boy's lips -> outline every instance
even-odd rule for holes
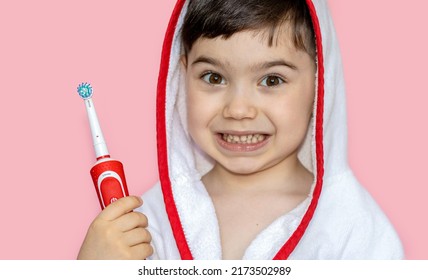
[[[219,145],[223,148],[230,151],[237,152],[249,152],[257,150],[266,145],[270,137],[270,134],[259,132],[254,132],[250,131],[246,132],[229,131],[227,132],[221,132],[216,134],[216,139]]]

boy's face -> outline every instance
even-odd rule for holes
[[[226,40],[219,37],[213,39],[199,38],[193,46],[187,57],[182,59],[186,74],[188,125],[189,133],[198,146],[223,167],[231,172],[239,174],[249,174],[269,168],[281,163],[297,161],[297,151],[306,134],[311,116],[314,99],[316,66],[312,58],[304,51],[296,50],[287,32],[282,28],[282,32],[269,48],[264,32],[247,31],[236,33]]]

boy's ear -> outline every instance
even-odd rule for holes
[[[181,55],[180,59],[181,65],[184,71],[185,70],[187,69],[187,56],[183,54],[184,55]]]

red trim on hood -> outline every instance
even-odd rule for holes
[[[186,0],[179,0],[177,2],[168,25],[162,50],[161,59],[157,90],[157,142],[158,162],[159,174],[166,210],[172,229],[176,243],[182,259],[185,260],[193,259],[191,252],[186,240],[173,196],[168,169],[166,122],[165,116],[166,110],[166,89],[171,49],[178,20],[184,4]]]
[[[301,239],[309,224],[312,218],[318,203],[323,183],[324,167],[323,135],[323,124],[324,102],[324,62],[322,40],[322,36],[319,22],[315,7],[311,0],[307,0],[306,2],[310,11],[311,16],[316,39],[318,64],[318,84],[316,129],[315,134],[317,170],[317,181],[312,196],[313,197],[307,211],[303,217],[301,222],[296,230],[274,257],[275,260],[283,259],[287,259],[293,251]]]

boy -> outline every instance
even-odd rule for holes
[[[92,223],[78,258],[132,258],[175,259],[331,259],[403,258],[400,241],[387,219],[354,177],[346,161],[346,118],[342,69],[333,27],[324,1],[284,0],[247,1],[219,0],[177,1],[165,39],[158,85],[157,130],[160,183],[144,195],[144,204],[138,210],[145,214],[130,211],[142,203],[134,197],[124,198],[106,208]]]

